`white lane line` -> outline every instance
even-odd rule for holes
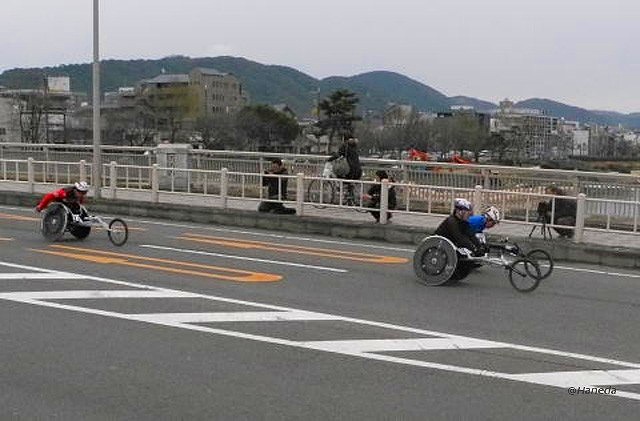
[[[221,322],[247,322],[270,321],[309,321],[332,320],[339,320],[339,317],[320,313],[301,311],[292,311],[288,312],[282,311],[256,312],[240,311],[235,312],[221,312],[199,313],[158,313],[132,314],[131,316],[137,320],[152,322],[175,323],[198,323]]]
[[[71,275],[59,272],[55,273],[27,273],[23,272],[21,273],[4,273],[0,274],[0,280],[26,280],[49,279],[84,279],[85,277],[81,275]]]
[[[350,349],[339,349],[329,348],[321,351],[364,358],[381,361],[416,366],[453,372],[514,381],[558,387],[554,382],[542,383],[542,380],[534,377],[532,382],[517,375],[430,362],[357,351]],[[478,339],[438,332],[434,332],[383,323],[334,316],[336,320],[350,321],[367,325],[376,325],[419,333],[423,335],[438,336],[442,338],[460,338],[465,341],[477,341],[492,344],[492,347],[503,347],[517,349],[526,349],[531,351],[559,355],[567,355],[582,359],[609,363],[627,367],[640,368],[640,364],[611,360],[585,355],[568,353],[557,351]],[[245,339],[306,349],[319,350],[311,343],[296,341],[213,328],[205,326],[157,320],[144,320],[149,323]],[[34,300],[27,298],[20,301],[30,304],[118,318],[122,319],[139,321],[135,315],[110,312],[94,309],[51,302]],[[163,288],[160,292],[186,294],[190,297],[199,297],[219,301],[242,303],[259,307],[298,312],[302,311],[281,307],[218,297],[187,293]],[[636,370],[608,370],[608,372],[618,374],[622,381],[632,381],[623,376],[635,375]],[[640,400],[640,393],[622,392],[612,396],[622,397],[636,400]],[[88,277],[86,278],[100,280],[100,278]],[[147,287],[145,284],[137,287]]]
[[[355,353],[402,351],[450,350],[461,349],[494,348],[502,348],[496,342],[466,338],[462,339],[440,338],[415,338],[411,339],[393,339],[371,340],[349,340],[327,341],[308,341],[303,343],[304,345],[314,349],[329,351]]]
[[[52,300],[75,299],[129,298],[195,298],[194,294],[186,292],[176,291],[123,290],[70,290],[66,291],[38,291],[16,292],[0,293],[0,299],[13,300]]]
[[[517,374],[513,375],[513,379],[516,380],[562,387],[577,386],[621,385],[624,384],[640,384],[640,370],[595,370],[562,372],[553,372],[533,373]]]
[[[203,251],[199,250],[175,248],[171,247],[145,244],[141,244],[140,247],[153,249],[170,251],[182,253],[203,255],[240,260],[255,261],[255,262],[296,267],[341,273],[349,272],[344,269],[298,263],[257,258],[253,258],[244,256],[230,255]]]
[[[572,271],[589,273],[605,275],[611,276],[622,277],[636,278],[640,278],[640,275],[627,273],[612,272],[597,270],[581,268],[577,268],[562,266],[554,266],[554,269],[559,269]]]

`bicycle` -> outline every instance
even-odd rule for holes
[[[80,213],[75,213],[66,205],[60,202],[56,202],[47,207],[42,217],[41,224],[41,233],[49,241],[58,241],[64,236],[65,232],[70,232],[76,239],[83,240],[90,234],[92,227],[98,227],[107,231],[108,237],[112,244],[116,246],[121,246],[125,244],[128,239],[128,227],[125,221],[119,218],[114,218],[108,224],[102,217],[89,215],[85,207],[80,206]]]
[[[437,286],[453,283],[452,278],[456,282],[466,276],[474,266],[488,265],[502,267],[507,273],[510,283],[517,291],[525,293],[535,290],[543,279],[539,264],[535,261],[525,257],[508,258],[503,251],[497,256],[492,256],[487,253],[483,256],[472,256],[469,252],[457,247],[447,238],[435,235],[425,238],[419,245],[414,255],[413,265],[414,271],[418,278],[418,282],[430,286]],[[454,274],[462,261],[469,270],[461,276],[454,278]]]
[[[362,184],[354,181],[341,179],[337,179],[333,171],[333,166],[330,162],[326,162],[320,179],[315,179],[310,182],[307,189],[306,201],[311,203],[315,207],[319,209],[323,209],[330,205],[340,205],[347,206],[358,212],[365,213],[370,211],[364,207],[361,200],[362,196]]]

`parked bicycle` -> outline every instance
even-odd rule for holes
[[[349,180],[338,179],[333,172],[333,166],[331,162],[326,162],[324,166],[321,178],[312,180],[308,185],[307,192],[306,201],[311,203],[315,207],[321,209],[325,208],[329,205],[338,205],[347,206],[358,212],[368,212],[362,201],[362,183]]]

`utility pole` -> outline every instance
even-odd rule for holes
[[[94,198],[100,198],[101,176],[101,139],[100,116],[100,77],[99,54],[99,0],[94,0],[93,3],[93,84],[93,148],[92,171],[92,182],[94,189]]]

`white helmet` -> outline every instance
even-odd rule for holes
[[[471,203],[467,200],[462,198],[456,198],[454,204],[454,208],[459,210],[463,210],[472,211],[473,207]]]
[[[89,184],[84,181],[79,181],[81,182],[76,182],[74,185],[75,189],[81,192],[87,192],[89,189]]]
[[[490,219],[494,221],[495,223],[499,223],[501,219],[501,215],[499,210],[496,206],[491,206],[486,209],[485,209],[483,213]]]

